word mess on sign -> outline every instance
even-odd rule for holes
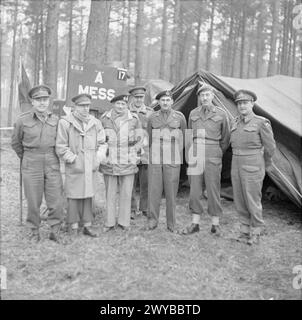
[[[117,95],[127,92],[127,70],[124,69],[106,66],[99,67],[93,64],[88,64],[79,62],[71,61],[68,74],[67,97],[67,106],[72,106],[71,98],[77,94],[86,93],[92,96],[91,110],[97,110],[102,113],[110,109],[111,107],[110,100]]]

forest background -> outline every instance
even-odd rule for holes
[[[300,78],[302,74],[302,0],[139,0],[60,0],[0,0],[1,16],[0,51],[1,98],[0,125],[11,127],[20,110],[18,102],[17,85],[20,80],[21,60],[28,75],[31,85],[46,83],[53,89],[55,98],[64,100],[66,96],[67,74],[68,61],[72,59],[78,61],[90,62],[100,65],[108,65],[126,68],[134,84],[141,84],[151,79],[164,79],[175,85],[186,77],[202,68],[218,75],[241,78],[257,78],[281,74]]]

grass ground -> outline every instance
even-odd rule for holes
[[[239,225],[233,202],[222,200],[225,214],[222,223],[223,231],[222,238],[213,237],[209,232],[211,220],[206,214],[202,219],[201,232],[185,237],[166,231],[165,220],[165,200],[162,201],[160,224],[155,231],[144,231],[145,217],[138,217],[133,221],[130,232],[116,231],[108,233],[102,233],[103,221],[102,210],[99,210],[94,227],[99,234],[99,238],[91,239],[81,235],[70,244],[60,245],[47,240],[49,229],[46,223],[41,224],[42,241],[38,244],[30,242],[26,237],[26,228],[19,225],[19,166],[17,157],[10,148],[8,140],[4,140],[1,145],[1,264],[7,268],[7,289],[1,292],[1,299],[302,299],[301,291],[293,289],[292,284],[294,276],[292,269],[296,265],[302,265],[302,242],[301,213],[294,205],[284,202],[278,203],[264,202],[264,218],[266,222],[267,232],[263,237],[260,245],[251,247],[227,239],[238,231]],[[177,202],[177,223],[180,228],[190,223],[190,217],[187,213],[188,188],[180,192]],[[100,175],[98,193],[96,200],[98,208],[104,208],[104,186]]]

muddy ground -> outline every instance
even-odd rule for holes
[[[103,233],[104,191],[102,176],[99,176],[99,188],[96,200],[98,211],[93,228],[100,234],[96,240],[81,235],[71,243],[57,244],[48,240],[49,227],[44,221],[41,228],[42,240],[37,245],[26,238],[27,228],[19,225],[19,160],[9,146],[9,138],[1,140],[1,265],[7,267],[7,289],[1,292],[1,299],[302,299],[301,290],[293,289],[293,266],[302,264],[302,227],[300,210],[288,202],[272,202],[264,201],[264,216],[267,232],[263,237],[260,245],[251,247],[228,239],[238,232],[238,218],[232,201],[222,200],[225,214],[222,223],[223,232],[221,237],[214,237],[209,232],[211,220],[207,214],[202,218],[201,229],[199,233],[186,237],[168,232],[165,223],[165,200],[162,200],[160,224],[155,231],[144,231],[145,217],[138,217],[132,222],[131,230],[127,232],[117,230],[110,233]],[[190,217],[187,212],[188,198],[188,189],[183,189],[179,194],[177,202],[177,222],[179,229],[190,223]],[[68,239],[67,234],[63,233],[62,237]]]

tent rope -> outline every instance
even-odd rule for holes
[[[235,118],[226,107],[215,93],[215,96],[216,98],[223,107],[233,121]]]
[[[296,189],[286,177],[276,166],[274,163],[272,165],[279,173],[283,178],[292,188],[299,196],[301,198],[302,198],[302,194]]]

